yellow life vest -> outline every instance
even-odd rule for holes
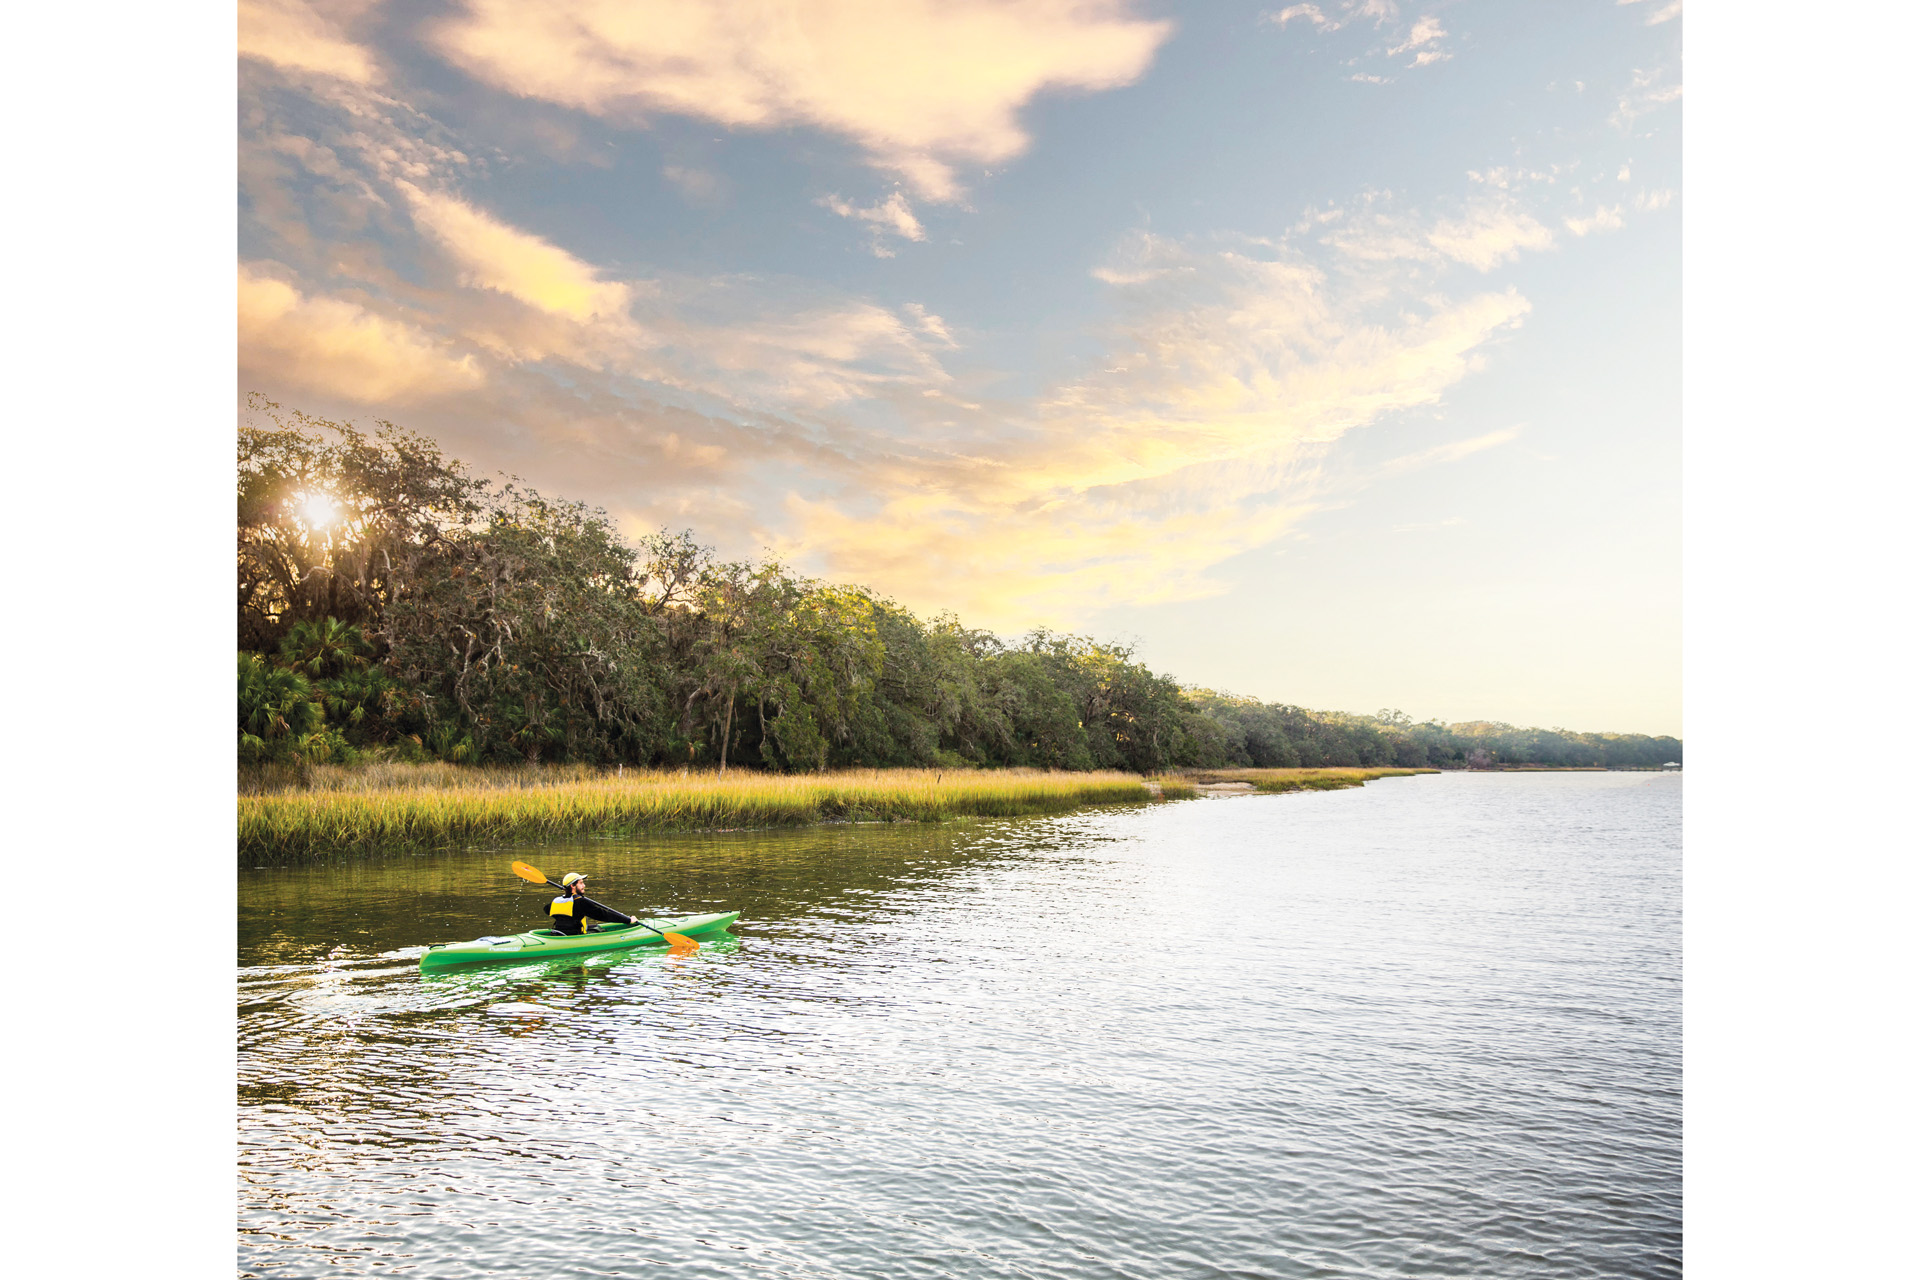
[[[552,900],[549,907],[549,916],[563,916],[572,917],[575,913],[575,899],[563,895]]]

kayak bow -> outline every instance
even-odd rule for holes
[[[612,950],[669,945],[664,933],[675,933],[693,937],[725,931],[739,916],[739,912],[725,912],[629,924],[607,925],[595,931],[570,937],[545,928],[505,937],[489,937],[461,943],[431,945],[419,959],[422,971],[466,964],[527,959],[545,959]]]

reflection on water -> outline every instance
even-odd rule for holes
[[[1443,776],[1383,781],[1359,791],[1226,799],[947,827],[865,825],[464,852],[242,873],[239,993],[242,1275],[634,1275],[658,1265],[692,1276],[1661,1276],[1679,1274],[1678,777],[1641,774]],[[641,915],[741,910],[735,932],[682,957],[651,950],[420,974],[423,946],[540,925],[548,896],[507,870],[517,855],[549,872],[586,871],[597,899]]]

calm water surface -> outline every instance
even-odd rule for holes
[[[1040,819],[929,827],[847,826],[406,857],[240,875],[240,1273],[245,1276],[637,1276],[662,1266],[686,1277],[1634,1277],[1680,1274],[1680,778],[1622,773],[1427,775],[1345,792],[1207,799]],[[736,933],[686,958],[644,953],[421,976],[422,945],[536,926],[549,894],[512,878],[511,857],[591,875],[596,898],[639,912],[743,911]]]

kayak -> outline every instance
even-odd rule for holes
[[[664,947],[669,945],[662,932],[672,932],[695,938],[725,931],[738,917],[740,912],[723,912],[670,919],[643,920],[640,924],[606,925],[593,932],[570,936],[546,928],[503,937],[485,937],[473,941],[450,944],[432,944],[419,959],[422,971],[466,964],[511,960],[542,959],[651,946]]]

